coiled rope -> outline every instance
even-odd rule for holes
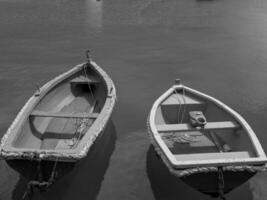
[[[30,200],[34,192],[34,188],[36,188],[40,190],[41,191],[47,190],[54,182],[56,178],[56,169],[58,162],[58,156],[56,160],[54,163],[51,173],[50,178],[49,177],[48,181],[43,181],[42,173],[42,169],[41,160],[38,161],[37,172],[38,180],[33,180],[28,182],[27,187],[23,195],[22,200],[25,200],[26,198]]]
[[[224,194],[224,186],[225,188],[224,180],[223,169],[222,167],[218,167],[218,173],[217,171],[218,175],[218,184],[219,196],[221,199],[222,200],[226,200],[226,198]]]

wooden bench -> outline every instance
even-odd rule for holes
[[[184,97],[183,95],[178,93],[176,95],[175,93],[170,96],[164,101],[163,101],[161,105],[165,106],[170,105],[178,105],[182,104],[180,105],[188,104],[186,105],[199,104],[197,105],[205,104],[205,102],[201,101],[190,96],[185,95]],[[179,102],[178,100],[179,98]]]
[[[185,161],[206,160],[223,159],[239,159],[250,158],[251,156],[249,152],[247,151],[241,151],[237,152],[221,152],[217,153],[211,152],[213,153],[204,153],[186,154],[176,154],[174,155],[176,159],[176,160],[181,161]]]
[[[46,111],[34,110],[30,115],[30,116],[39,117],[47,117],[64,118],[93,118],[93,119],[98,117],[99,113],[76,113],[60,112],[50,112]]]
[[[77,77],[71,80],[70,83],[73,84],[89,84],[87,83],[92,84],[96,84],[100,82],[99,80],[98,80],[94,77],[87,77],[87,78],[83,76],[78,76],[80,77]]]
[[[191,126],[191,124],[184,123],[180,124],[170,124],[158,125],[156,126],[159,133],[160,132],[166,132],[183,131],[188,131],[205,130],[209,130],[228,129],[232,129],[239,128],[239,125],[236,123],[232,121],[222,121],[220,122],[208,122],[203,128],[199,129],[196,128]]]

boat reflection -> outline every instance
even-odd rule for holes
[[[219,3],[215,2],[211,4],[204,7],[199,4],[199,2],[193,1],[189,2],[185,0],[177,1],[147,0],[138,0],[134,1],[126,0],[115,0],[110,3],[104,3],[93,0],[87,0],[88,9],[88,13],[92,13],[88,16],[89,24],[96,21],[94,18],[98,15],[100,19],[100,12],[103,26],[125,25],[152,26],[156,26],[163,25],[165,29],[170,26],[170,28],[176,28],[172,25],[179,25],[189,27],[205,27],[210,26],[212,21],[214,21],[209,18],[216,17],[221,11]],[[101,3],[101,13],[99,10],[100,3]],[[91,11],[91,9],[95,9],[95,11]]]
[[[160,200],[164,199],[171,200],[177,200],[177,198],[189,200],[212,200],[215,198],[203,194],[192,188],[186,184],[181,180],[170,173],[165,164],[161,161],[160,157],[156,153],[152,145],[151,144],[147,152],[147,159],[146,164],[148,177],[151,185],[152,190],[156,200]],[[253,199],[247,183],[239,187],[232,192],[226,195],[227,200],[234,200],[239,198],[242,199]]]
[[[86,0],[86,23],[85,23],[88,27],[88,29],[93,29],[100,30],[102,29],[102,25],[103,7],[103,1],[91,0]]]
[[[154,194],[156,200],[166,199],[171,200],[177,200],[178,198],[179,197],[183,199],[190,200],[196,200],[194,199],[203,200],[213,199],[206,196],[204,195],[199,192],[196,191],[192,188],[188,186],[179,179],[171,174],[154,150],[153,146],[151,144],[147,153],[147,171],[148,177],[150,181],[152,190]]]

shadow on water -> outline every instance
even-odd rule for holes
[[[168,169],[154,150],[153,146],[151,144],[147,153],[147,171],[148,177],[150,181],[151,187],[156,200],[176,200],[180,198],[188,200],[217,200],[220,198],[213,198],[207,195],[205,195],[192,188],[186,184],[181,180],[170,173]],[[238,199],[249,200],[253,199],[249,186],[248,182],[238,187],[231,192],[226,195],[226,200],[233,200]]]
[[[115,147],[116,135],[116,131],[113,122],[109,122],[106,127],[106,128],[101,137],[98,138],[95,143],[90,150],[86,158],[80,161],[75,164],[67,163],[58,163],[61,164],[57,166],[58,179],[51,187],[48,191],[44,192],[35,192],[31,199],[65,199],[63,200],[72,199],[96,199],[100,189],[104,176],[109,164],[110,157]],[[8,162],[8,165],[20,173],[20,177],[13,191],[12,198],[14,200],[22,199],[24,193],[27,186],[27,182],[30,177],[36,176],[36,165],[32,164],[23,165],[22,163],[15,166],[16,162],[12,163]],[[47,170],[48,175],[52,170]]]
[[[175,200],[179,199],[194,200],[196,199],[201,200],[205,200],[212,199],[212,198],[206,195],[204,195],[188,186],[178,178],[171,174],[165,165],[157,155],[152,145],[151,144],[147,153],[147,172],[148,176],[154,196],[156,200]]]

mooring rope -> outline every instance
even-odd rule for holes
[[[184,115],[186,111],[186,102],[185,95],[185,91],[184,87],[182,88],[183,92],[182,97],[184,101],[184,108],[182,114],[180,123],[184,122],[183,121]]]
[[[218,167],[218,173],[217,171],[218,175],[218,182],[219,196],[221,199],[222,200],[226,200],[226,198],[224,194],[224,189],[225,185],[224,182],[223,169],[222,167]]]
[[[177,120],[179,124],[180,112],[180,110],[182,106],[182,104],[179,98],[179,95],[176,89],[174,91],[177,96],[177,99],[179,103],[178,113],[178,117],[177,115],[178,119]]]
[[[40,177],[42,174],[41,170],[40,172],[41,165],[41,161],[39,161],[37,168],[37,175],[39,180],[33,180],[28,182],[27,187],[22,197],[22,200],[24,200],[27,198],[30,200],[33,193],[33,188],[37,188],[41,190],[44,189],[46,189],[54,183],[56,176],[56,170],[59,158],[57,157],[52,169],[50,177],[48,180],[49,181],[44,181],[40,180],[44,177]],[[76,124],[77,124],[76,128],[75,133],[79,132],[79,136],[78,134],[76,141],[71,146],[71,148],[74,148],[78,142],[81,137],[81,135],[83,131],[88,125],[87,124],[89,120],[89,119],[86,118],[86,113],[84,117],[79,124],[77,120],[76,119]],[[96,101],[87,75],[86,68],[86,67],[88,63],[83,65],[83,70],[86,77],[88,86],[91,96],[96,103]],[[67,123],[64,126],[63,131],[65,127]],[[94,103],[93,110],[95,105]]]
[[[182,108],[182,104],[182,103],[179,97],[180,96],[176,89],[174,91],[175,95],[176,94],[179,105],[178,112],[178,120],[177,118],[178,124],[183,122],[184,117],[186,109],[186,103],[185,94],[185,90],[186,89],[182,88],[182,96],[181,94],[183,101],[184,105]],[[181,107],[182,109],[181,117],[181,121],[180,119],[179,121],[180,115]]]
[[[86,66],[89,64],[87,63],[83,65],[83,70],[86,77],[87,82],[89,90],[93,99],[93,101],[96,101],[91,87],[87,73],[86,68]]]
[[[23,195],[22,200],[25,200],[26,198],[26,197],[30,200],[31,200],[31,196],[33,195],[33,189],[36,188],[40,190],[45,190],[51,186],[54,182],[56,177],[56,170],[59,158],[57,157],[55,162],[54,163],[51,173],[50,178],[49,177],[48,181],[42,181],[43,177],[42,176],[41,160],[37,161],[39,162],[37,168],[37,175],[39,180],[33,180],[28,182],[26,189]]]

